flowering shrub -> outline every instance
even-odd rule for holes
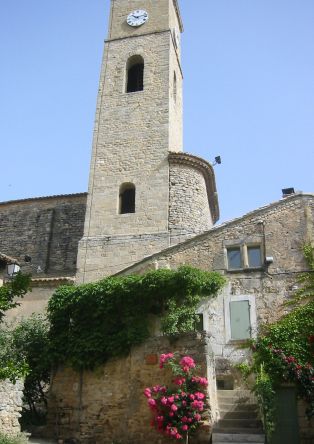
[[[195,431],[202,422],[202,415],[207,406],[206,399],[206,389],[208,382],[206,378],[195,375],[196,365],[193,359],[189,356],[185,356],[180,360],[172,353],[160,355],[160,368],[171,368],[173,375],[173,386],[169,387],[158,385],[144,390],[144,394],[147,399],[148,405],[152,412],[153,418],[150,424],[159,432],[177,440],[188,439],[189,433]]]
[[[309,362],[304,365],[299,364],[297,360],[292,356],[288,356],[280,349],[272,349],[272,351],[279,359],[282,364],[283,368],[282,375],[284,380],[286,381],[295,383],[297,387],[299,396],[307,402],[308,406],[306,410],[307,415],[310,419],[314,414],[314,370],[313,366]]]

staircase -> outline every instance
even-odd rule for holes
[[[220,411],[220,419],[213,428],[212,441],[213,444],[228,444],[232,443],[241,444],[259,444],[264,443],[265,439],[261,422],[258,416],[258,409],[255,398],[249,390],[235,389],[237,390],[217,390],[219,411]]]

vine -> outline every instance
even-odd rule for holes
[[[51,325],[50,330],[51,356],[54,363],[66,363],[76,369],[92,368],[105,362],[110,358],[116,356],[127,355],[131,347],[141,343],[149,337],[149,315],[156,315],[161,317],[162,331],[166,334],[180,333],[193,330],[197,320],[196,309],[203,296],[214,297],[226,281],[219,273],[202,271],[188,266],[182,266],[177,271],[164,269],[149,272],[141,276],[137,275],[109,277],[96,283],[86,284],[78,286],[64,286],[59,288],[50,299],[48,307],[48,317]]]

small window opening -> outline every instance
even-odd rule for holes
[[[177,79],[176,74],[174,71],[173,86],[173,91],[174,101],[176,101],[177,97]]]
[[[126,183],[121,185],[119,195],[119,214],[122,214],[135,213],[135,188],[134,184],[130,183]]]
[[[144,82],[144,61],[142,57],[137,55],[130,58],[127,63],[127,86],[126,91],[127,93],[141,91],[143,90]]]
[[[231,248],[228,248],[227,251],[228,265],[228,269],[238,269],[242,268],[242,264],[241,251],[240,247],[235,247]]]

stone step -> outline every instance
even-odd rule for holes
[[[256,403],[256,398],[250,392],[248,393],[239,392],[233,391],[228,392],[230,393],[224,394],[218,394],[217,396],[218,402],[227,402],[234,401],[245,402]]]
[[[224,403],[219,403],[219,409],[222,411],[229,411],[229,412],[233,411],[250,412],[255,411],[253,412],[258,412],[258,406],[255,404],[238,403],[232,402],[222,402]]]
[[[256,419],[227,419],[223,418],[225,419],[220,419],[217,424],[218,427],[227,429],[232,428],[242,428],[246,429],[257,428],[261,428],[262,424],[260,420]]]
[[[253,444],[260,443],[264,443],[265,439],[265,435],[263,433],[259,434],[248,434],[244,433],[238,434],[230,434],[218,433],[214,432],[212,435],[212,443],[214,444],[231,443],[235,443],[239,444],[248,443]]]
[[[256,410],[229,410],[224,410],[220,409],[220,418],[223,419],[258,419],[258,411]]]
[[[235,389],[233,390],[217,390],[217,395],[223,397],[233,395],[242,396],[240,397],[247,396],[253,396],[251,391],[246,389]]]
[[[213,430],[213,434],[217,434],[229,436],[230,435],[247,435],[260,436],[260,435],[264,436],[264,432],[263,432],[262,428],[258,427],[258,428],[229,428],[223,428],[218,425],[216,426],[215,426]]]

